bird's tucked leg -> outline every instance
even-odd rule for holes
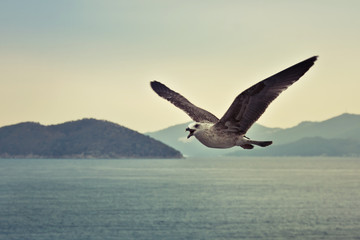
[[[249,144],[244,144],[239,146],[242,147],[244,149],[252,149],[255,147],[253,145]]]

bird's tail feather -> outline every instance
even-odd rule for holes
[[[252,144],[257,145],[261,147],[265,147],[270,145],[274,142],[270,141],[259,141],[249,140],[249,143]]]

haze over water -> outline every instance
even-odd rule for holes
[[[360,222],[360,161],[356,158],[318,158],[243,158],[160,160],[14,160],[0,160],[0,239],[119,239],[360,239]]]

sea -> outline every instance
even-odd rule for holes
[[[18,159],[0,159],[0,240],[92,240],[121,239],[147,240],[220,239],[226,240],[245,239],[307,239],[360,239],[360,158],[335,158],[325,157],[303,158],[299,157],[263,158],[252,157],[246,158],[213,158],[114,160],[94,159],[90,160]]]

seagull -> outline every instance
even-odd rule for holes
[[[318,56],[313,56],[257,83],[238,95],[224,115],[219,119],[211,113],[203,109],[196,106],[180,94],[172,90],[163,84],[157,81],[152,81],[150,84],[152,89],[161,97],[169,101],[174,105],[184,111],[194,122],[189,125],[185,131],[189,131],[187,138],[193,136],[204,145],[210,148],[230,148],[238,145],[244,149],[252,149],[256,145],[261,147],[265,147],[271,145],[273,141],[255,141],[245,136],[250,127],[258,120],[272,101],[282,92],[304,75],[313,65]]]

